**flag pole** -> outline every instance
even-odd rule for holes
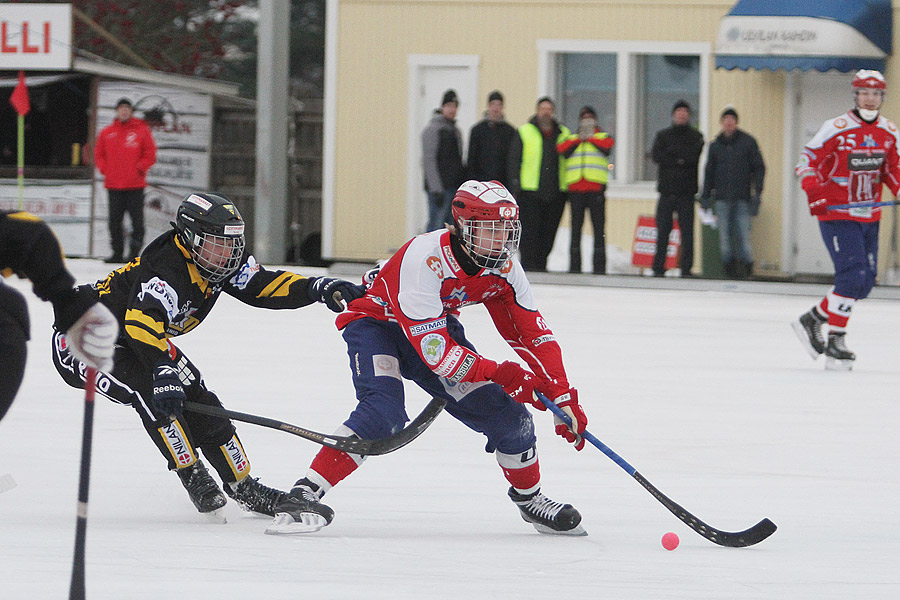
[[[17,114],[17,177],[18,199],[18,210],[23,210],[24,184],[24,114]]]

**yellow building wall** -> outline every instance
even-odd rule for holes
[[[339,0],[338,11],[333,252],[331,258],[367,261],[385,257],[406,242],[406,169],[411,148],[407,148],[408,98],[407,56],[411,54],[456,54],[480,56],[478,97],[484,99],[493,88],[504,91],[506,119],[516,127],[532,116],[538,88],[538,39],[565,39],[696,42],[714,44],[720,20],[733,5],[734,1],[474,0]],[[709,77],[709,112],[705,116],[708,144],[719,131],[719,114],[726,105],[733,104],[740,115],[740,126],[758,139],[768,169],[760,216],[753,223],[753,249],[758,271],[776,273],[781,270],[782,244],[782,183],[785,152],[798,156],[800,148],[783,148],[785,72],[715,70],[712,56]],[[636,199],[616,197],[612,189],[607,204],[607,242],[630,252],[637,216],[655,212],[655,196]],[[885,218],[882,228],[882,268],[894,258],[888,255],[891,218]],[[900,66],[888,69],[887,80],[900,82]],[[893,106],[900,106],[889,93],[884,109],[888,117]],[[699,225],[696,245],[697,267],[702,257]]]

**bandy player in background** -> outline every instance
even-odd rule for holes
[[[538,389],[571,416],[574,432],[558,420],[555,431],[581,450],[587,420],[564,370],[560,346],[537,308],[522,265],[513,258],[519,244],[521,229],[518,206],[511,193],[501,183],[469,180],[458,189],[452,202],[453,225],[411,239],[376,273],[364,297],[350,303],[345,314],[336,320],[347,344],[358,405],[336,434],[372,440],[398,431],[407,420],[402,379],[410,379],[430,394],[447,399],[445,411],[486,438],[486,452],[493,453],[510,486],[508,496],[517,506],[523,519],[542,533],[584,535],[579,512],[569,504],[555,502],[542,493],[533,419],[523,403],[546,409],[533,393]],[[312,533],[331,523],[334,512],[319,501],[325,493],[358,468],[365,458],[324,447],[314,458],[306,474],[276,507],[276,518],[266,532],[272,534]],[[485,305],[499,333],[528,365],[531,373],[512,360],[498,364],[476,352],[457,317],[459,308],[480,303]]]
[[[796,172],[807,195],[810,213],[818,218],[821,233],[835,268],[834,287],[820,302],[792,323],[795,332],[814,359],[825,353],[827,369],[850,370],[856,355],[845,345],[846,328],[854,302],[866,297],[874,285],[877,272],[878,236],[882,207],[846,208],[829,210],[829,206],[880,201],[883,183],[896,197],[900,188],[900,170],[897,146],[899,138],[896,125],[878,113],[887,87],[880,71],[860,70],[855,74],[852,83],[855,106],[848,112],[825,122],[803,151]],[[828,322],[827,342],[823,336],[821,327]]]

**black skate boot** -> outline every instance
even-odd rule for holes
[[[275,516],[275,507],[286,496],[285,492],[266,486],[258,482],[258,478],[248,476],[239,482],[224,486],[225,492],[246,511],[269,516]]]
[[[580,523],[582,518],[579,512],[569,504],[564,504],[552,501],[538,490],[530,495],[519,494],[514,488],[510,487],[508,493],[509,497],[518,507],[523,520],[532,524],[537,531],[545,534],[568,535],[588,535]]]
[[[826,360],[826,369],[831,370],[851,370],[856,357],[845,345],[845,333],[840,333],[830,332],[828,336],[828,343],[825,350]]]
[[[819,315],[817,311],[813,308],[803,314],[795,321],[791,324],[798,338],[814,360],[820,355],[824,353],[826,348],[826,343],[822,333],[822,326],[827,320]]]
[[[212,513],[223,507],[227,501],[225,496],[202,462],[198,460],[193,464],[176,471],[192,502],[200,513]]]
[[[332,522],[334,515],[334,510],[319,501],[321,494],[318,486],[305,478],[296,482],[289,494],[284,495],[281,501],[275,508],[275,518],[270,526],[265,530],[265,534],[280,535],[311,533],[318,531]]]

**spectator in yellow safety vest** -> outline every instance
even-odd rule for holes
[[[571,215],[570,260],[569,273],[582,273],[581,240],[585,209],[589,210],[593,229],[593,274],[606,274],[605,231],[605,192],[608,179],[609,162],[608,158],[615,141],[598,126],[597,114],[592,106],[584,106],[580,111],[577,132],[568,135],[557,146],[557,151],[565,160],[564,182],[566,187]]]

